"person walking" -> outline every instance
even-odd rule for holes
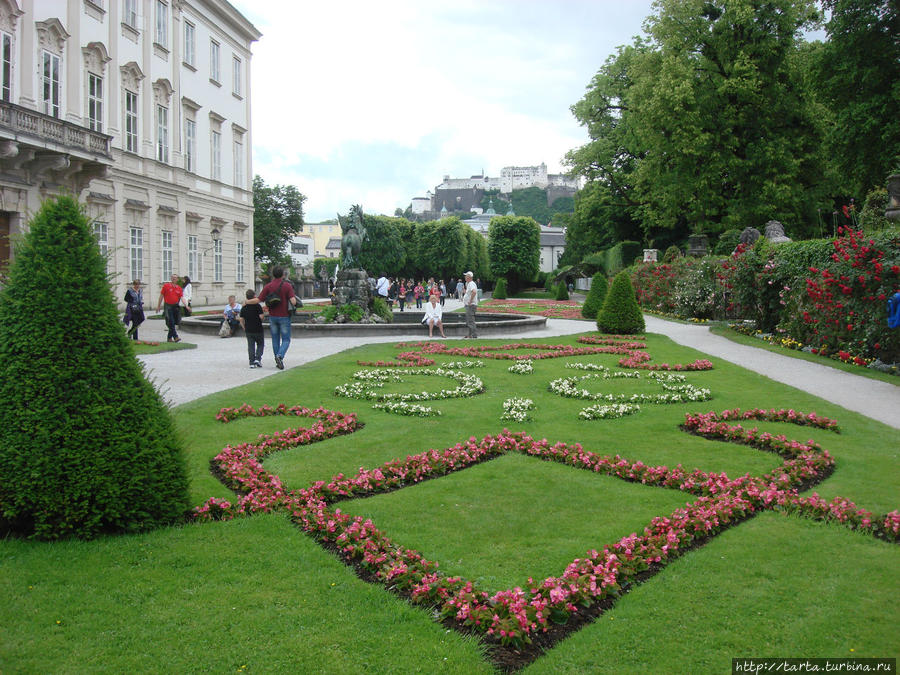
[[[447,287],[443,278],[440,282],[440,303],[443,308],[447,297]]]
[[[183,302],[183,288],[177,284],[179,280],[178,275],[173,273],[169,281],[162,286],[156,312],[160,311],[165,303],[165,321],[168,329],[167,338],[167,342],[180,342],[181,340],[177,332],[177,327],[180,322],[180,311],[179,307]]]
[[[423,298],[425,291],[422,281],[419,281],[414,288],[414,295],[416,304],[416,308],[422,308]]]
[[[124,321],[125,325],[132,324],[126,333],[133,340],[138,341],[138,328],[145,319],[141,286],[141,281],[135,278],[131,288],[127,289],[124,298],[126,305]]]
[[[190,279],[186,274],[182,279],[182,288],[183,304],[185,308],[184,315],[187,316],[192,316],[192,284]]]
[[[403,312],[406,301],[406,279],[401,278],[399,283],[398,292],[398,300],[400,311]]]
[[[277,266],[272,270],[273,278],[260,292],[259,297],[264,300],[269,309],[269,321],[272,346],[276,367],[280,370],[284,369],[283,360],[290,345],[291,339],[291,326],[289,308],[296,306],[296,298],[292,284],[284,278],[284,268]],[[271,301],[270,297],[279,299],[275,302]]]
[[[457,281],[455,288],[455,296],[457,300],[462,300],[464,293],[464,284],[462,279]]]
[[[261,360],[264,350],[264,334],[262,322],[263,312],[263,305],[258,303],[244,304],[240,310],[238,320],[245,333],[247,341],[249,364],[250,369],[262,367]],[[257,297],[252,289],[248,289],[245,294],[248,301]]]
[[[478,338],[475,320],[475,315],[478,302],[478,290],[473,278],[473,272],[467,271],[464,276],[465,278],[465,287],[463,295],[463,303],[465,308],[466,324],[468,333],[466,338]]]

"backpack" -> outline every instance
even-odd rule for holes
[[[273,308],[281,304],[282,300],[280,293],[284,280],[282,279],[276,292],[269,293],[266,297],[264,301],[267,307]]]

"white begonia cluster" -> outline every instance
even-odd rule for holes
[[[583,419],[589,420],[600,419],[617,419],[640,411],[640,406],[634,404],[623,403],[607,405],[600,404],[584,408],[579,412],[578,416]]]
[[[462,361],[454,361],[448,362],[441,367],[451,369],[462,369],[481,368],[485,367],[484,361],[474,360],[464,360]]]
[[[356,399],[385,401],[417,401],[466,397],[476,395],[484,390],[483,381],[479,378],[460,371],[441,368],[432,369],[419,368],[415,369],[406,369],[401,373],[388,369],[376,369],[365,371],[359,371],[352,377],[365,382],[352,382],[337,386],[334,390],[334,395]],[[382,393],[374,389],[383,387],[385,381],[402,382],[405,375],[442,376],[452,378],[460,384],[454,389],[443,389],[437,392],[424,392],[403,394],[397,393]]]
[[[605,379],[640,379],[641,375],[638,371],[612,371],[605,366],[598,364],[573,362],[565,365],[566,368],[591,371],[597,371],[603,373],[599,376]]]
[[[508,372],[516,374],[530,374],[534,372],[533,365],[528,361],[521,361],[516,363],[508,368]]]
[[[534,402],[530,399],[515,397],[504,400],[503,406],[504,412],[500,420],[523,422],[531,419],[529,411],[535,409]]]
[[[418,404],[413,404],[403,401],[395,402],[389,401],[387,402],[379,403],[372,406],[373,409],[380,409],[390,413],[408,416],[426,417],[442,415],[441,411],[435,409],[429,406],[425,406]]]
[[[581,380],[602,378],[606,373],[592,373],[579,377],[560,378],[550,382],[549,389],[560,396],[589,400],[605,401],[612,403],[638,403],[659,404],[703,401],[711,399],[711,393],[709,389],[696,387],[690,384],[682,384],[678,385],[670,384],[660,378],[652,378],[658,380],[666,393],[656,394],[612,394],[594,393],[575,385]]]

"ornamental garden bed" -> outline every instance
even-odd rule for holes
[[[366,346],[179,407],[174,413],[189,447],[193,502],[223,516],[244,511],[236,520],[199,523],[136,536],[49,545],[10,540],[0,542],[0,581],[4,594],[0,659],[28,671],[57,672],[100,661],[113,672],[162,662],[171,671],[323,670],[478,672],[501,670],[707,672],[725,670],[735,655],[768,653],[877,656],[897,654],[895,595],[900,549],[884,539],[893,537],[900,481],[895,470],[900,432],[722,361],[704,364],[704,356],[654,335],[611,341],[592,332],[585,343],[570,337],[539,344],[492,342],[477,350],[453,342]],[[590,394],[662,393],[656,374],[681,376],[710,399],[661,403],[641,401],[639,411],[618,418],[580,419],[579,410],[596,402],[551,391],[553,380],[599,373],[576,384]],[[415,418],[372,406],[391,401],[434,407],[441,415]],[[525,397],[533,402],[526,421],[501,420],[506,400]],[[231,462],[227,488],[210,470],[210,462],[226,449]],[[359,365],[370,362],[414,363],[409,369]],[[355,382],[365,386],[351,397],[335,390]],[[534,588],[547,604],[538,619]],[[531,373],[508,370],[527,362]],[[603,378],[618,371],[641,376]]]

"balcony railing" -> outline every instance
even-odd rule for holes
[[[110,147],[111,136],[10,103],[0,101],[0,128],[6,128],[17,134],[21,134],[67,147],[85,151],[94,155],[102,155],[107,158],[111,158]]]

